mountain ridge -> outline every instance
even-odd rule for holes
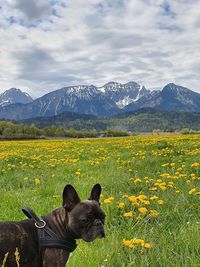
[[[116,115],[112,117],[102,117],[102,118],[91,115],[85,115],[66,112],[60,114],[52,117],[45,117],[33,118],[25,120],[19,121],[19,123],[29,124],[29,125],[33,123],[40,128],[47,127],[54,125],[65,128],[66,129],[73,128],[77,130],[90,130],[103,131],[109,128],[114,129],[127,131],[134,132],[150,132],[156,129],[160,129],[164,131],[169,130],[177,130],[179,131],[184,128],[188,128],[196,130],[200,130],[200,113],[196,112],[165,111],[158,110],[151,108],[144,108],[134,111],[128,112],[124,112]]]
[[[32,97],[27,93],[25,92],[23,92],[19,89],[15,88],[11,88],[0,94],[0,107],[6,106],[12,104],[20,103],[24,104],[29,103],[33,101]]]
[[[7,105],[0,105],[0,119],[21,120],[37,117],[49,117],[57,115],[64,112],[68,112],[100,116],[113,116],[121,112],[125,112],[132,111],[147,107],[153,108],[166,111],[177,111],[200,112],[200,94],[189,89],[172,83],[167,84],[162,90],[157,90],[151,91],[133,81],[125,83],[110,82],[100,87],[98,87],[91,85],[67,86],[48,93],[28,103],[11,103]]]

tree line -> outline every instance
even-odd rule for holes
[[[57,137],[80,138],[86,138],[105,137],[126,136],[130,135],[126,132],[121,130],[111,129],[105,129],[107,130],[100,132],[95,131],[97,130],[87,131],[79,131],[72,128],[66,129],[62,127],[58,126],[54,126],[54,125],[42,128],[38,128],[35,124],[28,125],[24,124],[18,124],[8,121],[0,121],[0,140],[24,139],[44,139],[48,137]]]

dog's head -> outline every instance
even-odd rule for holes
[[[73,233],[74,233],[77,238],[81,238],[85,241],[89,242],[94,240],[98,237],[105,237],[104,226],[105,214],[100,207],[99,199],[101,192],[101,188],[100,184],[97,184],[92,188],[90,196],[87,200],[81,201],[76,191],[71,184],[65,186],[63,193],[63,206],[68,214],[68,229]]]

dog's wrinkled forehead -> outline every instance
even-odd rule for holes
[[[100,207],[97,201],[93,200],[83,200],[85,201],[81,201],[76,207],[76,211],[79,210],[80,212],[83,211],[89,215],[90,214],[91,214],[96,217],[98,217],[104,219],[105,215],[105,213],[103,211]]]

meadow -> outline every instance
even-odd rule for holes
[[[92,243],[87,243],[78,240],[78,247],[72,255],[67,266],[72,267],[172,267],[181,267],[200,266],[200,152],[200,135],[180,136],[140,136],[120,138],[51,140],[39,141],[8,141],[0,143],[0,221],[15,220],[20,220],[25,218],[21,211],[22,207],[28,205],[39,214],[46,214],[61,205],[61,199],[63,188],[67,183],[71,183],[77,190],[82,200],[87,198],[93,185],[99,182],[102,186],[101,205],[106,214],[106,238],[97,240]]]

